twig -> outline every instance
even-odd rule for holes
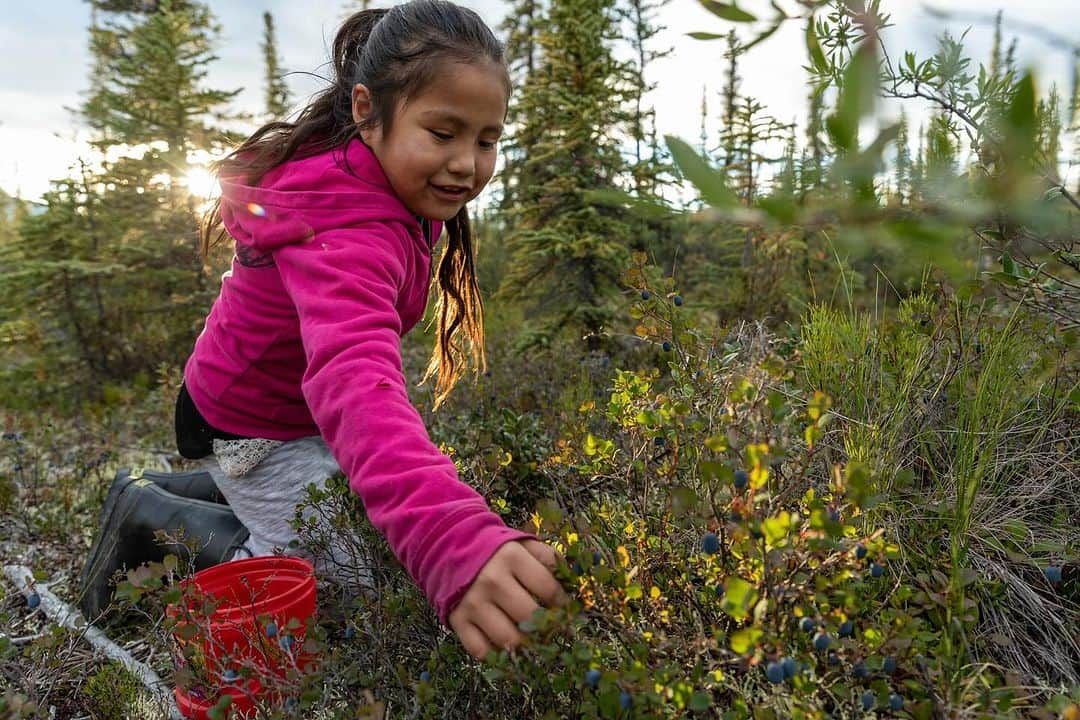
[[[23,565],[4,565],[3,572],[27,599],[35,594],[40,598],[40,608],[47,617],[58,625],[79,633],[95,648],[101,651],[106,657],[119,663],[135,677],[163,704],[170,720],[183,720],[167,684],[148,666],[135,659],[132,655],[109,639],[101,630],[87,623],[79,611],[60,599],[42,584],[35,584],[31,571]]]

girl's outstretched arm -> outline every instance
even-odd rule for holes
[[[300,388],[320,432],[361,500],[372,524],[388,539],[389,546],[426,595],[444,624],[495,553],[512,540],[531,540],[542,546],[534,535],[507,527],[474,489],[459,480],[454,463],[433,444],[420,416],[408,398],[401,358],[402,308],[422,306],[427,294],[427,274],[418,262],[409,228],[402,222],[365,222],[355,226],[318,232],[307,242],[285,245],[273,253],[282,281],[297,310],[307,365]],[[489,569],[464,616],[483,630],[491,629],[491,607],[513,602],[512,612],[520,613],[521,602],[508,600],[516,583],[542,597],[549,596],[557,582],[531,552],[520,552],[510,558],[527,556],[535,565],[520,578],[502,558]]]

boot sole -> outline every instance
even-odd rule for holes
[[[124,492],[139,479],[131,477],[130,471],[123,470],[118,472],[111,487],[101,510],[98,524],[99,532],[90,550],[79,579],[81,610],[86,591],[91,580],[97,580],[101,571],[102,553],[103,549],[112,550],[119,538],[113,536],[109,546],[105,549],[106,536],[105,529],[110,521],[118,503]],[[95,616],[100,615],[104,608],[93,607],[91,614]],[[106,587],[109,586],[109,578],[105,578]],[[126,482],[119,482],[122,475]],[[87,621],[92,621],[92,617],[86,617]]]

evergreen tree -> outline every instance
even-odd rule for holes
[[[808,97],[807,123],[806,128],[806,149],[804,158],[802,163],[801,184],[803,194],[820,186],[823,180],[826,161],[826,143],[824,137],[824,130],[825,126],[823,92],[811,82]]]
[[[700,152],[703,158],[707,158],[709,153],[709,137],[707,127],[708,114],[707,91],[707,85],[703,85],[702,95],[700,109],[701,116],[700,133],[699,137],[700,141]]]
[[[895,176],[896,188],[895,192],[897,204],[902,205],[910,201],[912,178],[912,163],[909,145],[908,128],[906,113],[901,111],[896,139]]]
[[[127,2],[95,0],[91,5],[92,78],[82,115],[95,134],[91,141],[102,156],[81,161],[71,177],[55,183],[47,196],[48,210],[23,222],[12,255],[12,271],[0,279],[0,318],[21,314],[31,317],[42,345],[36,370],[68,396],[91,397],[109,383],[148,377],[162,362],[174,367],[182,363],[215,292],[198,257],[197,215],[199,199],[190,196],[182,182],[190,152],[215,150],[229,135],[213,123],[226,117],[222,104],[235,93],[204,88],[215,26],[205,5],[177,0]],[[12,372],[22,372],[17,361]]]
[[[219,31],[208,8],[203,4],[178,0],[159,0],[152,11],[145,11],[146,3],[134,3],[140,10],[111,11],[113,16],[92,30],[92,51],[97,78],[93,82],[90,95],[82,107],[82,117],[97,136],[91,143],[103,151],[116,145],[133,147],[164,143],[160,154],[168,172],[184,172],[189,152],[196,150],[216,151],[237,137],[222,130],[214,121],[228,120],[224,107],[240,90],[227,91],[203,87],[210,63],[217,59],[211,50]],[[95,16],[121,3],[91,0]]]
[[[725,169],[735,162],[735,149],[737,142],[737,133],[735,129],[735,121],[739,96],[738,91],[740,80],[738,73],[738,59],[740,52],[738,40],[735,31],[731,29],[727,36],[727,47],[723,57],[728,61],[725,84],[721,94],[723,106],[723,113],[721,117],[721,143],[723,162]]]
[[[1053,85],[1047,98],[1039,99],[1037,108],[1036,117],[1038,132],[1036,140],[1036,156],[1043,167],[1051,178],[1059,178],[1057,166],[1062,147],[1061,140],[1062,127],[1060,113],[1060,98],[1056,85]]]
[[[667,4],[668,0],[628,0],[623,13],[631,28],[627,34],[633,60],[629,68],[629,94],[634,107],[628,134],[634,139],[634,151],[632,172],[635,194],[640,197],[654,195],[662,183],[661,177],[667,170],[657,154],[655,109],[645,106],[645,96],[656,87],[656,83],[647,83],[646,74],[650,64],[671,54],[673,47],[659,51],[649,48],[649,42],[664,29],[655,23],[655,16]]]
[[[626,66],[615,61],[608,41],[615,35],[616,22],[612,0],[554,0],[538,34],[542,54],[520,95],[521,134],[533,143],[520,174],[529,181],[517,189],[518,202],[511,213],[511,266],[501,289],[504,295],[529,302],[528,311],[539,324],[533,337],[539,342],[549,340],[557,330],[565,328],[584,332],[594,347],[613,312],[606,299],[617,289],[628,258],[626,239],[630,236],[623,209],[589,202],[588,192],[618,188],[630,170],[621,155],[615,133],[631,116],[623,109],[627,100],[615,81],[626,74]]]
[[[527,85],[537,66],[539,57],[538,28],[543,19],[545,11],[542,0],[517,0],[506,17],[500,28],[506,38],[505,42],[507,62],[513,88],[521,88]],[[528,158],[537,138],[525,128],[520,97],[511,97],[507,118],[508,127],[513,131],[507,133],[500,145],[503,163],[499,178],[502,191],[498,207],[504,211],[515,206],[518,199],[518,189],[531,182],[523,175]]]
[[[265,69],[265,111],[267,119],[271,121],[285,118],[289,112],[290,103],[288,87],[282,74],[277,48],[274,23],[272,14],[268,11],[263,13],[264,30],[263,39],[260,47],[263,53]]]
[[[925,126],[920,125],[918,133],[918,144],[915,158],[912,165],[911,182],[911,203],[923,199],[925,193],[926,175],[926,162],[925,155],[926,135]]]

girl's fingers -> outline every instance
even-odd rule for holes
[[[538,563],[522,563],[512,568],[514,576],[525,589],[539,599],[541,603],[547,607],[559,606],[566,602],[566,594],[558,581],[552,573],[556,562],[554,552],[543,543],[530,541],[523,543]]]
[[[501,609],[493,603],[487,603],[473,620],[486,637],[490,647],[497,649],[512,649],[521,643],[523,635],[518,629],[515,622]]]
[[[521,583],[515,572],[499,590],[499,594],[495,599],[498,605],[515,624],[531,618],[534,611],[539,607],[535,599]]]
[[[483,660],[489,650],[493,649],[486,636],[477,626],[472,623],[464,620],[455,630],[458,637],[466,651],[473,657],[479,660]]]

